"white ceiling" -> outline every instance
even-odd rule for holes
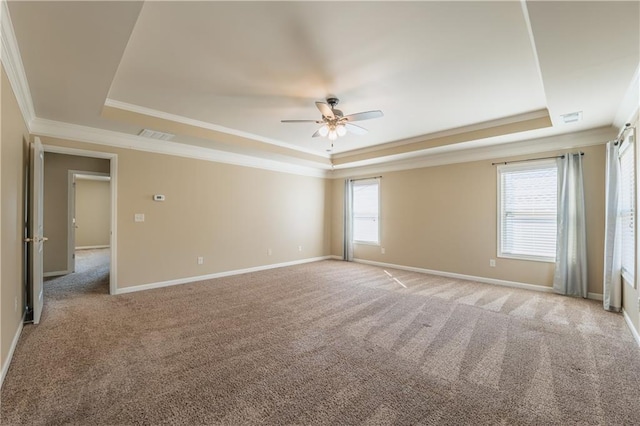
[[[371,131],[365,136],[348,135],[336,141],[332,154],[343,157],[378,150],[395,144],[411,153],[411,144],[442,132],[453,134],[474,125],[542,110],[549,113],[554,126],[485,139],[484,143],[503,143],[612,125],[638,68],[640,47],[639,2],[549,1],[443,2],[11,2],[9,8],[37,117],[134,134],[146,125],[133,115],[126,120],[109,119],[101,113],[105,103],[119,108],[243,137],[260,144],[239,146],[227,139],[176,132],[177,142],[258,155],[273,155],[273,145],[325,156],[329,141],[312,137],[316,124],[282,124],[280,119],[317,119],[321,116],[313,104],[331,95],[341,98],[340,108],[347,114],[380,108],[383,118],[360,123]],[[583,110],[583,122],[563,125],[558,115]],[[429,154],[416,148],[414,154]]]

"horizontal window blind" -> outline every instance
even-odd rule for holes
[[[379,184],[378,180],[363,180],[353,182],[353,240],[358,242],[379,243]]]
[[[620,214],[622,249],[622,272],[628,274],[628,278],[633,279],[635,271],[635,189],[634,144],[629,142],[623,148],[620,154],[620,169],[621,173],[620,196]]]
[[[553,162],[534,166],[503,166],[499,167],[500,205],[499,235],[500,249],[500,255],[508,257],[541,258],[554,261],[556,254],[557,212],[558,184],[557,175],[557,165]]]

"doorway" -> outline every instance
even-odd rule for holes
[[[62,251],[64,262],[53,266],[49,265],[49,271],[43,271],[44,276],[54,277],[59,281],[65,278],[72,283],[68,290],[85,282],[90,287],[101,288],[100,292],[115,294],[117,277],[116,251],[117,243],[116,215],[117,185],[117,155],[115,154],[55,146],[44,145],[45,159],[44,170],[47,171],[47,160],[56,155],[64,156],[69,165],[64,171],[65,200],[64,205],[64,235],[60,235],[52,241],[50,236],[48,242],[58,243],[59,250],[50,244],[51,251]],[[99,164],[107,164],[100,171],[84,170],[83,164]],[[45,201],[45,233],[47,233],[47,205]],[[61,204],[61,196],[48,204]],[[79,163],[80,167],[72,166]]]
[[[79,253],[84,260],[88,253],[82,250],[92,250],[96,253],[106,253],[110,247],[111,225],[110,217],[111,211],[110,207],[111,201],[110,193],[111,179],[108,173],[73,170],[68,170],[67,192],[68,196],[67,237],[67,270],[71,273],[76,272],[76,261]],[[102,259],[108,259],[102,255]]]

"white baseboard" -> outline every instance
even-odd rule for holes
[[[227,271],[200,276],[196,276],[172,280],[160,282],[144,284],[135,286],[120,288],[116,289],[115,293],[116,295],[159,288],[176,285],[195,282],[224,277],[272,269],[296,265],[330,259],[332,256],[322,256],[318,257],[310,258],[275,264],[264,265],[260,266],[242,269]]]
[[[81,246],[75,247],[75,250],[80,250],[97,249],[101,249],[108,248],[111,246],[107,245],[97,245],[93,246]]]
[[[19,326],[15,334],[5,361],[4,365],[2,365],[0,380],[0,390],[4,382],[5,377],[8,372],[11,361],[22,331],[25,317],[23,314]]]
[[[43,273],[43,277],[49,277],[60,276],[69,274],[69,271],[55,271],[51,272],[47,272]]]
[[[587,298],[592,300],[603,301],[603,294],[599,293],[593,293],[589,292]]]
[[[638,345],[639,347],[640,345],[640,334],[638,330],[635,327],[627,313],[625,309],[623,308],[622,310],[623,316],[631,333],[635,340]]]
[[[377,266],[410,271],[447,277],[503,286],[543,292],[553,292],[553,288],[545,286],[531,284],[504,280],[475,276],[454,273],[408,266],[392,264],[361,259],[354,259],[355,262]],[[598,293],[588,293],[588,299],[598,300],[602,301],[603,295]],[[342,259],[340,256],[331,256],[335,259]]]
[[[427,269],[408,266],[385,263],[360,259],[354,259],[355,262],[390,268],[422,273],[459,279],[497,285],[543,292],[553,292],[553,288],[544,286],[497,279],[467,275],[455,273]]]

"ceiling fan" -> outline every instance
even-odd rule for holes
[[[382,111],[378,110],[357,113],[344,116],[342,111],[334,108],[339,102],[339,98],[331,97],[324,102],[315,102],[316,106],[322,115],[322,120],[280,120],[284,123],[305,123],[310,122],[322,125],[311,137],[327,137],[332,141],[336,140],[339,136],[343,136],[348,132],[358,135],[366,134],[369,130],[351,123],[353,122],[383,117]]]

